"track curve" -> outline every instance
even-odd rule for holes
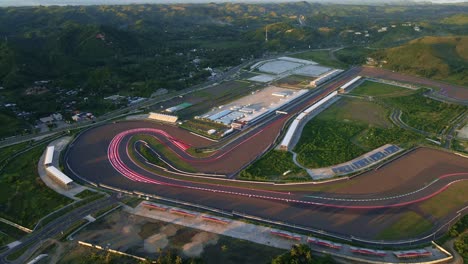
[[[216,162],[222,157],[232,151],[238,146],[248,141],[251,137],[223,153],[217,153],[207,158],[203,158],[197,159],[186,152],[189,145],[175,138],[163,130],[150,128],[139,128],[125,131],[118,134],[111,140],[108,150],[108,160],[119,173],[130,180],[139,182],[169,186],[194,190],[227,194],[247,197],[273,200],[301,204],[343,209],[382,209],[406,206],[428,200],[447,189],[451,185],[468,179],[468,172],[464,172],[441,175],[429,184],[417,190],[392,196],[377,196],[373,198],[361,199],[357,199],[344,195],[331,194],[331,198],[327,193],[320,196],[306,196],[292,192],[276,192],[252,189],[246,190],[242,188],[214,185],[207,183],[197,183],[190,181],[178,180],[152,172],[137,163],[128,153],[128,145],[130,138],[134,135],[147,134],[155,137],[166,145],[171,144],[170,148],[180,157],[191,157],[184,160],[195,162],[201,161],[206,162]],[[125,155],[139,170],[129,168],[121,157]]]

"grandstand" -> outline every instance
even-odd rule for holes
[[[310,82],[310,85],[314,87],[316,87],[331,79],[341,73],[344,70],[336,69],[331,71],[330,71],[320,76],[316,79]]]
[[[57,167],[52,166],[48,166],[46,169],[47,175],[59,185],[63,188],[68,190],[69,189],[72,187],[73,180],[56,168]]]
[[[53,158],[55,147],[53,146],[48,146],[46,150],[46,152],[44,160],[44,166],[48,166],[52,165]]]
[[[171,107],[167,108],[165,111],[169,113],[174,113],[178,111],[182,110],[191,106],[192,106],[192,104],[187,102],[183,102],[185,103],[182,103],[178,105]]]
[[[154,120],[171,123],[176,123],[178,119],[178,117],[173,115],[170,115],[158,113],[150,112],[148,118]]]
[[[348,88],[350,87],[362,78],[362,76],[357,76],[340,87],[340,91],[343,92]]]
[[[391,156],[402,150],[401,148],[395,145],[387,144],[374,150],[358,158],[352,160],[348,162],[331,167],[334,174],[339,175],[343,175],[358,171],[370,166],[381,161],[386,158]]]
[[[295,118],[289,128],[285,136],[280,144],[280,149],[283,150],[287,151],[291,142],[300,123],[304,117],[305,117],[337,95],[337,91],[334,91],[311,106],[304,111]]]

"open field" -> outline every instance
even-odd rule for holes
[[[42,182],[37,173],[37,167],[38,161],[44,150],[45,145],[41,145],[23,154],[11,161],[5,168],[0,181],[0,204],[3,208],[0,211],[0,216],[19,224],[30,228],[34,227],[35,223],[42,217],[55,210],[56,210],[72,201],[50,189]]]
[[[388,119],[389,111],[378,103],[352,98],[344,98],[337,102],[310,121],[305,126],[300,139],[294,150],[298,155],[298,161],[305,166],[311,168],[316,168],[325,167],[345,162],[357,157],[373,149],[389,143],[405,146],[412,145],[423,140],[419,135],[394,126]]]
[[[388,119],[389,111],[382,106],[373,102],[351,98],[342,98],[320,114],[317,119],[325,120],[343,122],[348,123],[352,123],[356,122],[368,124],[372,126],[387,128],[392,126],[391,122]]]
[[[393,85],[376,82],[370,81],[365,81],[357,87],[352,90],[349,94],[356,95],[368,96],[379,97],[386,97],[390,96],[390,97],[415,93],[416,91],[401,87]]]
[[[358,75],[371,77],[402,82],[418,85],[425,87],[429,87],[435,89],[441,95],[459,100],[468,100],[468,90],[466,87],[458,85],[450,84],[442,81],[438,81],[426,78],[399,73],[379,68],[369,67],[360,67],[360,71]]]
[[[291,57],[299,58],[300,59],[311,60],[316,62],[322,65],[337,68],[342,68],[346,67],[346,64],[339,61],[335,60],[332,59],[329,54],[331,52],[328,50],[321,50],[317,51],[310,51],[302,53],[291,55]]]
[[[408,211],[408,212],[404,214],[395,222],[385,229],[379,234],[377,238],[385,240],[397,239],[403,237],[410,237],[419,235],[427,231],[431,230],[432,226],[431,222],[426,219],[422,216],[412,211]]]
[[[4,160],[12,156],[16,153],[21,151],[28,147],[29,143],[30,142],[25,142],[17,144],[2,148],[0,148],[0,161],[6,161]]]
[[[219,139],[225,131],[229,129],[229,127],[228,127],[223,124],[221,124],[204,120],[198,119],[191,119],[189,120],[185,120],[180,126],[180,127],[204,136],[215,139]],[[207,132],[211,129],[215,129],[217,131],[213,134],[211,135]]]
[[[285,88],[295,89],[299,89],[312,88],[314,87],[309,86],[311,81],[312,81],[316,78],[311,77],[307,77],[298,75],[290,75],[274,82],[273,85]]]
[[[177,97],[153,106],[148,110],[153,111],[160,111],[185,102],[194,104],[190,107],[182,110],[177,113],[180,119],[189,119],[202,114],[208,111],[212,108],[232,101],[246,95],[251,91],[259,88],[256,88],[256,84],[246,81],[227,81],[197,92],[191,93],[181,97]]]
[[[272,150],[266,154],[253,164],[248,167],[240,173],[239,178],[241,180],[248,180],[271,181],[279,182],[284,181],[307,181],[311,179],[309,175],[306,172],[306,171],[296,166],[292,160],[292,154],[288,152],[280,151],[276,150]],[[285,175],[282,174],[288,171],[290,172]]]

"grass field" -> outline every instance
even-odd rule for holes
[[[89,189],[85,189],[85,190],[81,192],[74,196],[82,199],[84,199],[88,197],[96,195],[96,192],[88,190]]]
[[[0,247],[7,244],[20,239],[26,235],[27,235],[27,233],[7,224],[0,222]]]
[[[189,119],[191,120],[186,120],[179,126],[182,128],[213,139],[217,139],[221,138],[222,134],[229,128],[226,125],[208,121],[199,119]],[[213,134],[211,135],[207,133],[211,129],[215,129],[217,131]]]
[[[393,126],[388,117],[390,111],[378,104],[373,102],[352,98],[344,98],[327,109],[305,125],[300,139],[294,150],[298,155],[298,161],[306,167],[313,168],[329,166],[348,161],[376,148],[388,143],[398,144],[404,146],[410,146],[423,140],[418,134]]]
[[[29,146],[29,142],[25,142],[21,143],[6,147],[2,148],[0,148],[0,162],[1,162],[10,157],[16,153],[21,151],[25,149],[25,148]]]
[[[315,87],[310,86],[310,82],[316,78],[297,75],[291,75],[283,78],[273,83],[273,85],[280,87],[292,89],[300,89],[311,88],[311,89],[315,88]]]
[[[414,237],[423,233],[430,230],[432,227],[432,223],[420,215],[412,211],[408,211],[398,220],[390,226],[384,230],[378,235],[377,239],[387,239],[392,240],[408,238]]]
[[[47,187],[38,176],[37,171],[37,167],[38,161],[44,150],[45,145],[41,145],[19,156],[10,162],[5,168],[2,177],[0,177],[0,205],[2,209],[0,212],[0,216],[19,224],[30,228],[34,227],[35,223],[42,217],[53,211],[58,209],[71,202],[71,200],[55,192]]]
[[[136,135],[132,137],[132,140],[130,146],[133,146],[133,142],[140,140],[147,142],[150,147],[154,150],[159,153],[164,157],[177,168],[186,172],[196,172],[196,170],[191,166],[187,163],[182,160],[171,150],[161,143],[156,139],[151,136],[145,135]]]
[[[430,99],[423,96],[424,91],[418,91],[418,92],[408,96],[398,97],[392,97],[381,99],[387,104],[395,108],[400,109],[403,113],[401,119],[407,124],[412,127],[425,131],[435,133],[441,132],[444,128],[450,124],[450,121],[462,113],[468,107],[459,105],[445,103]]]
[[[275,181],[283,181],[287,182],[296,181],[306,181],[310,179],[306,171],[296,166],[292,160],[292,154],[288,152],[273,150],[265,155],[256,162],[248,167],[240,173],[238,179],[243,180]],[[282,174],[288,171],[291,171],[286,175]]]
[[[352,90],[350,94],[355,95],[367,96],[380,97],[395,96],[415,93],[416,91],[401,87],[377,82],[369,81],[365,81],[360,85]]]
[[[382,106],[373,102],[365,101],[352,98],[342,98],[329,108],[323,112],[318,116],[320,120],[336,121],[348,123],[353,123],[358,122],[368,124],[374,126],[386,128],[392,126],[392,123],[388,120],[388,116],[390,112]]]
[[[432,215],[435,217],[442,217],[453,211],[466,205],[467,197],[466,190],[468,190],[468,181],[463,181],[450,186],[448,189],[434,197],[426,201],[422,202],[419,206],[422,211],[427,214]]]
[[[327,66],[335,68],[343,68],[347,66],[345,63],[335,60],[334,59],[330,57],[329,52],[328,50],[321,50],[317,51],[309,51],[302,53],[292,55],[289,57],[293,57],[301,59],[311,60],[316,62],[324,66]]]

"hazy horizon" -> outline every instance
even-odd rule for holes
[[[205,3],[214,2],[221,3],[225,2],[248,3],[260,3],[283,2],[300,2],[300,0],[295,1],[281,0],[224,0],[226,1],[220,0],[18,0],[0,0],[0,6],[37,6],[42,5],[46,6],[51,5],[100,5],[104,4],[109,5],[142,4],[160,4],[183,3]],[[451,3],[462,3],[467,1],[461,0],[412,0],[408,1],[398,0],[314,0],[309,2],[343,4],[373,4],[396,3],[429,2],[438,4]]]

